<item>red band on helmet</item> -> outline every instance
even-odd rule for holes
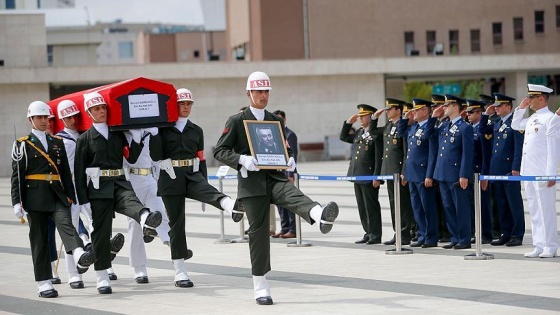
[[[270,80],[251,80],[249,84],[251,88],[252,88],[271,87]]]

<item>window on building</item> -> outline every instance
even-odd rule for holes
[[[557,5],[556,8],[556,27],[559,28],[560,28],[560,5]]]
[[[519,17],[515,18],[513,18],[513,22],[514,40],[517,41],[522,41],[523,39],[523,18]]]
[[[53,46],[51,45],[47,45],[47,62],[48,66],[53,66],[54,61]]]
[[[481,51],[480,42],[480,30],[478,29],[472,29],[470,32],[471,52],[476,53],[480,52]]]
[[[535,11],[535,33],[544,33],[544,11]]]
[[[127,41],[123,42],[119,42],[118,45],[118,50],[119,58],[122,59],[128,59],[133,58],[134,54],[133,53],[133,43],[130,41]]]
[[[193,57],[195,58],[199,58],[200,54],[200,51],[199,50],[195,50],[193,53]]]
[[[459,53],[459,31],[457,30],[450,30],[449,33],[449,50],[451,55],[454,55]]]
[[[5,3],[5,8],[8,9],[15,9],[15,0],[6,0]]]
[[[436,31],[427,31],[426,34],[427,52],[429,54],[434,54],[434,47],[436,44]]]
[[[502,24],[501,22],[497,22],[492,24],[493,44],[494,45],[502,45]]]
[[[409,56],[411,55],[413,50],[414,50],[414,32],[404,32],[404,36],[405,52],[406,55]]]

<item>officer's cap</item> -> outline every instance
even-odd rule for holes
[[[415,110],[420,109],[424,107],[430,107],[435,104],[428,100],[418,98],[414,98],[412,99],[413,103],[413,109]]]
[[[467,112],[473,112],[473,111],[478,109],[483,110],[483,109],[486,104],[485,102],[476,100],[468,99],[466,100],[467,104]]]
[[[407,102],[404,106],[402,111],[404,115],[405,114],[409,112],[409,111],[413,109],[413,104]]]
[[[479,94],[479,100],[485,102],[487,104],[493,104],[494,102],[494,97],[489,95],[483,94]]]
[[[512,102],[516,99],[506,95],[498,93],[494,93],[495,102],[494,102],[493,106],[499,106],[503,104],[508,104],[506,103],[512,104]]]
[[[431,97],[431,101],[432,103],[437,105],[441,105],[445,103],[445,97],[442,95],[436,94],[432,94]]]
[[[448,105],[455,103],[462,107],[466,107],[467,105],[466,100],[463,99],[457,96],[449,94],[446,94],[445,97],[445,104]]]
[[[553,92],[553,90],[547,87],[542,85],[528,84],[528,96],[537,95],[547,95]]]
[[[386,109],[390,109],[392,107],[396,107],[400,109],[402,111],[407,102],[400,100],[392,98],[386,98],[385,107]]]
[[[365,116],[370,115],[377,111],[377,109],[367,104],[359,104],[358,106],[357,104],[358,111],[358,116]]]

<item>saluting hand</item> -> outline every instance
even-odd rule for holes
[[[352,124],[354,124],[357,120],[358,119],[358,115],[356,114],[352,116],[347,120],[347,123]]]
[[[525,97],[521,102],[519,106],[519,108],[524,109],[528,107],[529,107],[530,103],[530,99],[527,97]]]
[[[443,106],[439,106],[433,111],[432,116],[434,118],[441,118],[444,114],[444,110]]]
[[[377,110],[373,115],[372,113],[372,119],[378,119],[385,110],[384,108],[382,109]]]
[[[496,113],[495,106],[489,105],[491,106],[488,106],[487,110],[486,108],[485,114],[490,115],[494,115],[492,114]]]

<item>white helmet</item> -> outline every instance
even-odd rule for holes
[[[57,105],[58,118],[61,119],[75,115],[79,113],[79,111],[76,105],[73,101],[69,100],[63,100]]]
[[[85,110],[89,110],[89,108],[96,106],[103,105],[103,104],[107,105],[107,104],[102,96],[97,92],[91,92],[93,93],[88,93],[84,94],[84,104]]]
[[[183,101],[190,101],[194,102],[194,100],[191,91],[185,88],[180,88],[176,91],[177,95],[177,100],[178,102]]]
[[[52,114],[52,110],[50,108],[45,102],[39,101],[34,101],[29,105],[27,114],[27,118],[29,118],[35,116],[49,116]]]
[[[247,80],[246,90],[271,90],[271,84],[269,76],[265,73],[260,71],[257,71],[250,74]]]

